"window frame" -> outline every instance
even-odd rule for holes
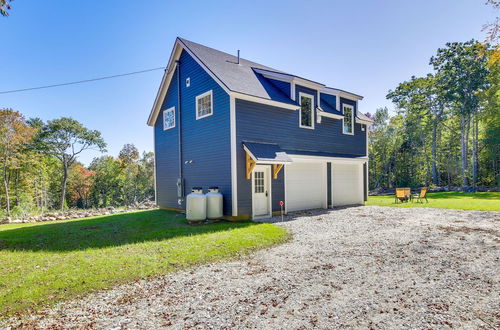
[[[314,115],[315,105],[314,99],[314,95],[302,92],[299,92],[299,102],[300,106],[299,111],[299,126],[300,128],[311,129],[315,129]],[[311,100],[311,126],[308,126],[302,125],[302,97],[310,98]]]
[[[344,118],[342,120],[342,130],[343,134],[350,135],[354,135],[354,106],[349,104],[343,103],[342,104],[342,113],[344,116]],[[345,129],[345,109],[346,107],[350,109],[351,111],[351,132],[346,132]]]
[[[165,131],[176,127],[176,119],[175,106],[174,106],[167,109],[163,110],[163,130]],[[173,114],[173,125],[169,127],[166,127],[165,122],[165,116],[167,112],[172,112]]]
[[[213,92],[214,91],[210,90],[206,92],[197,96],[196,95],[195,102],[196,116],[196,120],[202,119],[210,116],[213,115],[214,111],[213,94]],[[210,113],[201,116],[199,115],[198,100],[207,96],[210,95],[211,109]]]

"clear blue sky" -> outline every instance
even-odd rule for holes
[[[285,71],[365,96],[359,107],[364,112],[373,112],[378,107],[391,105],[385,98],[387,91],[413,75],[423,75],[430,71],[427,60],[448,41],[483,40],[482,24],[493,20],[496,13],[481,0],[383,1],[274,1],[270,0],[234,1],[167,1],[159,0],[137,1],[128,0],[76,1],[59,0],[43,1],[13,0],[10,18],[0,18],[1,52],[0,91],[85,79],[147,69],[166,65],[176,35],[230,53],[240,49],[242,57]],[[27,117],[39,117],[46,120],[64,116],[71,116],[90,128],[100,130],[108,144],[108,154],[116,155],[125,143],[134,143],[141,151],[154,149],[152,130],[146,122],[162,76],[161,70],[144,74],[85,84],[11,94],[0,95],[0,107],[10,107],[20,111]],[[88,164],[98,153],[88,152],[79,159]]]

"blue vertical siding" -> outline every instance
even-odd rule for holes
[[[186,196],[193,186],[202,186],[206,192],[208,186],[218,186],[224,197],[224,214],[231,215],[231,177],[229,96],[206,72],[189,54],[183,51],[180,58],[181,114],[182,136],[182,164]],[[176,183],[179,173],[177,152],[178,124],[175,129],[163,131],[162,125],[162,115],[160,115],[155,125],[155,150],[157,155],[157,199],[160,206],[185,208],[185,201],[179,206],[177,202],[177,190]],[[196,120],[196,97],[210,90],[213,94],[213,115]],[[177,82],[174,78],[171,84],[163,105],[162,110],[176,104],[176,121],[179,121],[179,117],[177,101]],[[190,87],[186,87],[186,80],[189,76],[190,80]]]

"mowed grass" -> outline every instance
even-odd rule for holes
[[[283,228],[270,224],[258,224],[251,222],[220,222],[208,225],[189,226],[184,217],[178,217],[176,212],[161,210],[150,210],[130,213],[75,220],[33,224],[0,225],[0,317],[5,317],[17,313],[30,312],[66,299],[82,296],[90,292],[109,288],[118,284],[170,272],[185,267],[206,262],[231,258],[254,249],[268,247],[286,240],[288,234]]]
[[[500,211],[500,193],[496,192],[480,192],[474,193],[452,192],[439,192],[435,193],[427,193],[428,204],[424,199],[423,203],[415,203],[417,201],[394,204],[394,195],[386,196],[369,196],[368,201],[365,205],[373,205],[397,207],[426,207],[452,209],[473,210],[496,211]]]

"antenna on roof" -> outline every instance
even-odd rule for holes
[[[237,50],[237,64],[240,64],[240,50]]]

